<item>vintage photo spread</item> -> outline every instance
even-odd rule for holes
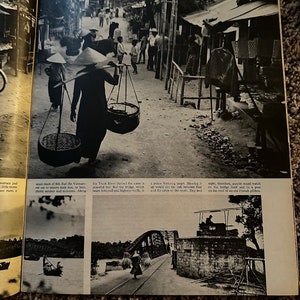
[[[122,0],[64,0],[12,1],[0,0],[0,26],[6,25],[11,12],[1,9],[14,4],[18,25],[27,27],[26,44],[35,58],[31,66],[26,64],[22,74],[28,82],[27,110],[23,109],[27,125],[17,124],[24,132],[21,140],[13,139],[14,150],[6,142],[0,164],[6,164],[5,157],[17,148],[23,150],[25,157],[18,156],[1,176],[3,180],[0,197],[6,203],[9,186],[16,183],[8,178],[24,178],[24,193],[18,213],[25,210],[24,233],[9,242],[23,245],[23,250],[16,257],[22,265],[15,283],[21,291],[55,294],[128,295],[294,295],[298,293],[298,267],[292,191],[280,21],[280,8],[277,1],[219,0],[188,1],[174,0],[126,1]],[[0,258],[0,276],[6,276],[14,262],[3,254]],[[9,231],[0,235],[0,242],[7,243]],[[7,206],[0,203],[0,214],[7,216]],[[23,2],[32,8],[30,17],[23,8]],[[5,296],[17,291],[4,290]],[[7,111],[2,117],[13,119]],[[0,97],[9,89],[8,83]],[[3,38],[9,28],[3,28]],[[5,132],[0,137],[9,140]],[[12,205],[11,214],[17,210]]]
[[[0,131],[0,236],[0,298],[15,294],[20,291],[21,279],[22,249],[24,222],[25,199],[26,195],[27,161],[28,153],[31,100],[31,91],[34,68],[34,52],[36,21],[36,0],[30,0],[14,1],[0,0],[0,7]]]

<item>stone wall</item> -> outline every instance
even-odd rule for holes
[[[184,238],[177,239],[177,274],[181,276],[197,279],[225,271],[241,271],[244,265],[244,259],[246,251],[246,241],[243,239],[238,237],[202,236],[203,237]]]

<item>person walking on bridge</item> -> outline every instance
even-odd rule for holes
[[[143,274],[140,266],[141,258],[137,251],[138,250],[135,250],[133,255],[131,259],[132,261],[132,268],[130,272],[130,273],[134,275],[134,279],[138,278],[137,277],[137,275],[141,275]]]

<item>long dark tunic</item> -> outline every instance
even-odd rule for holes
[[[134,276],[143,274],[141,269],[140,264],[141,259],[140,256],[132,256],[131,261],[132,259],[132,268],[130,272],[130,273],[136,275]]]
[[[96,159],[101,143],[105,136],[107,128],[107,104],[105,92],[105,81],[113,85],[118,85],[118,75],[112,76],[106,71],[93,67],[88,67],[78,72],[78,74],[84,72],[88,72],[87,74],[77,78],[75,81],[72,105],[72,109],[75,109],[81,94],[80,104],[78,113],[76,134],[80,137],[82,145],[82,152],[81,156],[87,158]]]

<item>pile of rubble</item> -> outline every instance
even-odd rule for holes
[[[195,128],[197,133],[198,138],[206,143],[213,154],[222,162],[226,165],[234,167],[238,169],[252,172],[260,176],[264,176],[268,175],[272,177],[278,177],[280,170],[272,170],[272,164],[267,161],[272,157],[272,153],[266,154],[266,150],[264,151],[259,147],[256,146],[254,142],[245,145],[246,151],[240,151],[239,147],[235,146],[227,132],[224,129],[225,134],[221,133],[222,129],[215,127],[206,115],[200,115],[193,119],[189,127]],[[279,176],[283,176],[282,172]]]

